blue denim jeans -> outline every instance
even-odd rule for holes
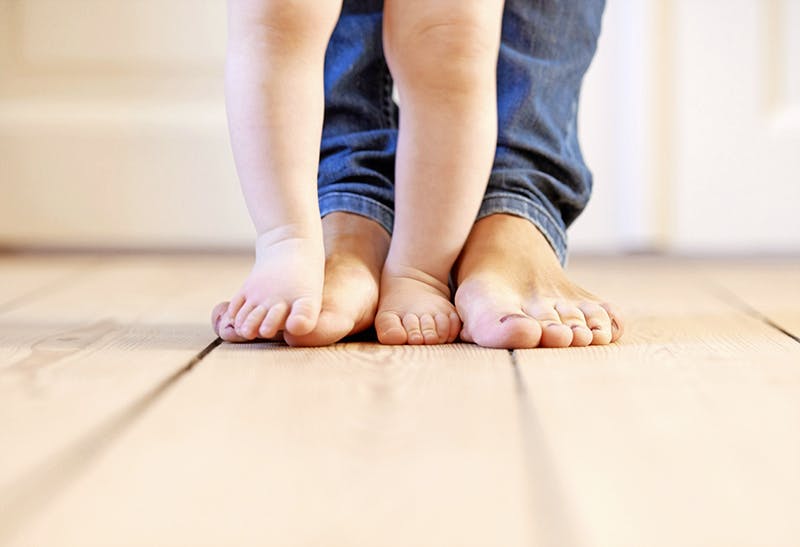
[[[566,258],[566,229],[584,209],[591,193],[592,177],[582,158],[577,136],[577,111],[582,80],[596,49],[605,0],[506,0],[497,70],[498,141],[492,171],[477,219],[496,213],[507,213],[528,219],[542,232],[563,264]],[[344,0],[343,10],[328,46],[325,63],[325,116],[321,146],[318,187],[321,215],[343,210],[376,220],[391,234],[393,222],[393,185],[399,109],[392,99],[392,78],[382,53],[382,0]]]

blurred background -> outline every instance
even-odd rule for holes
[[[250,248],[254,234],[239,190],[227,137],[222,80],[225,43],[225,4],[219,0],[0,0],[0,247],[214,249]],[[580,125],[584,154],[595,175],[594,199],[570,232],[572,250],[584,253],[658,252],[710,255],[800,255],[800,0],[608,0],[599,50],[583,91]]]

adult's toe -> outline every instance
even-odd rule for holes
[[[572,340],[571,345],[574,347],[582,347],[590,345],[593,339],[593,335],[591,331],[587,326],[583,312],[575,305],[567,302],[559,302],[555,304],[555,309],[559,316],[562,323],[572,329]]]
[[[611,320],[608,313],[605,308],[594,302],[585,302],[579,306],[586,319],[586,323],[592,332],[593,336],[592,345],[602,345],[609,344],[612,340],[612,329]]]
[[[527,309],[528,313],[538,321],[542,329],[542,334],[540,346],[550,348],[558,348],[567,347],[571,345],[573,338],[573,331],[569,326],[562,323],[561,318],[555,308],[554,304],[542,302],[538,302]]]

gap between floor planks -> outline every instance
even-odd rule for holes
[[[168,391],[188,367],[159,369],[150,382],[171,373],[153,388],[130,383],[128,377],[140,363],[124,366],[123,383],[105,391],[115,394],[112,400],[93,401],[88,410],[85,399],[77,400],[72,393],[51,389],[66,379],[52,371],[103,375],[91,358],[92,354],[103,353],[103,361],[124,358],[124,354],[113,355],[113,346],[134,344],[137,335],[148,334],[150,344],[170,346],[166,339],[161,345],[157,332],[140,330],[129,340],[131,326],[123,323],[133,321],[134,325],[158,299],[147,294],[147,287],[154,280],[150,276],[159,270],[122,260],[102,265],[94,275],[88,275],[50,296],[45,305],[33,298],[3,316],[8,328],[13,324],[17,332],[8,332],[6,341],[12,356],[24,354],[25,334],[31,337],[32,354],[19,357],[12,363],[13,375],[6,377],[5,391],[15,391],[12,387],[34,387],[53,399],[45,409],[21,408],[24,418],[5,431],[10,447],[13,440],[15,449],[3,454],[4,471],[3,490],[3,525],[0,530],[5,539],[11,538],[32,519],[48,511],[49,504],[103,456],[149,407]],[[83,299],[94,291],[104,294],[111,288],[125,286],[125,277],[133,277],[137,282],[127,287],[128,295],[109,306],[106,301],[87,308],[81,305]],[[185,280],[186,267],[159,282],[170,287],[179,282],[183,291],[196,284],[193,279]],[[39,314],[62,320],[53,323],[45,322],[38,332],[32,332],[35,322],[29,317]],[[24,402],[12,394],[3,400],[7,409]],[[525,519],[516,519],[515,525],[525,527]],[[78,413],[62,412],[69,407],[78,408]],[[59,429],[42,427],[57,422]],[[493,352],[495,356],[507,356],[507,352]],[[26,544],[29,538],[23,533],[21,543]],[[88,328],[76,326],[87,322],[91,323]],[[43,430],[55,435],[44,438]],[[202,298],[204,307],[212,299]],[[516,499],[515,507],[525,506]],[[21,399],[32,394],[23,391]],[[516,529],[511,536],[523,533]]]
[[[0,539],[22,524],[30,511],[40,510],[62,485],[74,479],[100,448],[108,444],[146,404],[158,384],[166,381],[206,344],[211,334],[200,310],[214,294],[204,290],[207,266],[221,263],[204,259],[190,261],[161,258],[157,260],[88,256],[50,258],[37,256],[4,261],[0,276],[0,297],[4,302],[0,316],[0,412],[4,417],[0,436]],[[180,297],[197,293],[192,303]]]

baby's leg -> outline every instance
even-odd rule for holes
[[[324,107],[323,72],[326,46],[341,8],[341,0],[228,0],[229,36],[226,66],[226,101],[233,152],[244,196],[257,233],[255,266],[242,287],[233,298],[223,321],[234,325],[242,338],[272,337],[281,329],[296,335],[306,334],[314,328],[320,311],[324,261],[323,241],[316,195],[316,178]]]
[[[443,343],[454,340],[460,329],[460,322],[451,301],[447,278],[476,217],[491,169],[497,134],[496,94],[496,68],[501,28],[502,0],[387,0],[385,4],[384,45],[387,61],[397,83],[400,99],[400,118],[395,189],[395,225],[389,253],[382,276],[379,310],[375,324],[380,341],[389,344]]]

